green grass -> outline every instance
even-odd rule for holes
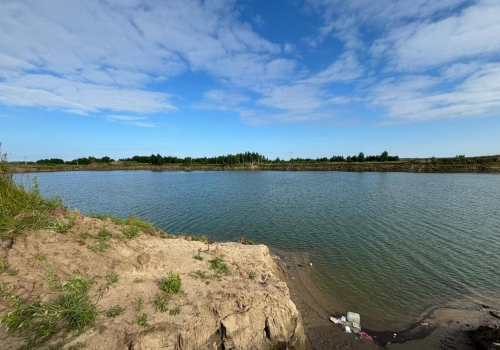
[[[153,303],[158,311],[162,312],[166,312],[167,311],[167,307],[170,300],[170,295],[164,292],[160,292],[156,294],[155,299]]]
[[[143,309],[144,303],[144,299],[141,297],[140,297],[135,300],[135,307],[134,307],[137,312],[139,312]]]
[[[98,233],[97,237],[93,237],[95,238],[95,240],[94,244],[88,246],[88,248],[92,251],[102,253],[110,247],[109,241],[112,236],[111,232],[109,231],[105,228],[102,228]]]
[[[143,313],[143,314],[138,316],[137,320],[137,324],[140,326],[144,327],[148,327],[149,325],[148,321],[147,320],[148,316],[147,313]]]
[[[125,224],[131,226],[135,226],[142,230],[144,232],[148,234],[152,234],[156,231],[152,223],[147,222],[141,219],[136,216],[130,216],[125,220]]]
[[[205,259],[201,256],[201,248],[199,248],[197,253],[198,254],[194,256],[194,259],[201,261]]]
[[[11,297],[14,309],[3,317],[1,322],[5,324],[9,333],[18,332],[25,338],[27,348],[37,348],[54,335],[64,331],[76,331],[81,332],[86,328],[94,325],[97,313],[97,308],[94,301],[88,294],[90,288],[90,284],[85,278],[75,275],[61,285],[62,294],[53,302],[36,301],[29,305],[25,306],[23,301],[15,296]]]
[[[198,270],[196,271],[191,273],[190,276],[198,280],[199,279],[207,284],[208,284],[212,277],[205,272],[205,271]]]
[[[53,266],[49,264],[44,267],[45,272],[42,278],[44,280],[48,283],[51,289],[54,290],[57,288],[59,279],[55,272],[55,270]]]
[[[214,258],[216,259],[209,260],[209,265],[210,269],[214,270],[218,275],[220,274],[224,274],[226,275],[230,273],[229,269],[227,265],[222,258]]]
[[[133,282],[134,283],[144,283],[145,281],[144,279],[140,278],[135,278]]]
[[[102,213],[91,213],[89,216],[93,218],[96,218],[102,221],[106,221],[108,218],[113,222],[118,225],[123,225],[125,224],[125,220],[116,216],[106,214]]]
[[[10,167],[5,154],[0,154],[0,239],[12,238],[22,233],[30,230],[46,228],[49,224],[53,209],[62,205],[61,199],[56,197],[49,199],[45,199],[41,196],[36,178],[34,178],[31,186],[27,186],[22,183],[16,183],[10,171]]]
[[[17,276],[19,272],[19,270],[11,269],[10,269],[6,272],[11,276]]]
[[[169,315],[177,315],[181,313],[181,309],[180,306],[177,306],[177,307],[169,311]]]
[[[122,314],[126,311],[126,309],[121,307],[118,305],[104,311],[105,316],[109,318],[113,318],[118,316]]]
[[[160,289],[165,292],[171,294],[179,293],[181,290],[182,286],[182,282],[180,277],[178,274],[174,274],[171,270],[167,277],[162,279],[158,284]]]
[[[38,261],[42,261],[46,259],[46,255],[39,252],[35,253],[35,259]]]
[[[254,271],[250,271],[249,276],[249,277],[251,280],[255,280],[256,276],[256,273]]]
[[[108,289],[109,287],[118,282],[119,279],[118,276],[115,271],[110,271],[106,277],[106,281],[105,285],[100,288],[101,291]]]
[[[5,259],[1,258],[0,259],[0,273],[2,273],[6,270],[7,270],[9,266],[7,261]]]
[[[122,232],[127,238],[131,239],[137,237],[140,231],[139,226],[129,225],[125,227],[125,228]]]
[[[78,213],[74,212],[75,213],[68,213],[66,216],[67,222],[65,222],[58,220],[49,223],[48,228],[53,230],[58,233],[65,233],[71,228],[75,225]]]

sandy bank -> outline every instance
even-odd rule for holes
[[[289,296],[288,286],[279,278],[282,274],[273,261],[266,246],[260,245],[253,246],[236,243],[216,243],[208,245],[198,241],[189,241],[182,238],[170,239],[145,234],[129,239],[122,234],[127,225],[118,225],[108,219],[103,221],[78,215],[75,225],[63,234],[49,229],[32,232],[14,239],[12,243],[4,241],[1,253],[8,266],[0,275],[1,281],[0,316],[12,311],[11,294],[23,299],[27,305],[36,300],[50,302],[60,295],[60,283],[74,276],[82,276],[93,282],[89,293],[94,296],[99,312],[94,326],[86,329],[82,334],[61,332],[36,348],[60,347],[66,349],[84,346],[90,349],[303,349],[305,340],[301,317]],[[158,282],[172,271],[180,276],[182,283],[182,292],[167,296],[165,309],[162,313],[154,302],[161,293]],[[17,349],[24,343],[21,332],[7,333],[3,323],[0,332],[1,349]],[[106,311],[118,306],[125,311],[114,317],[106,317]],[[210,260],[219,260],[218,266],[228,266],[217,270],[211,267]],[[67,221],[67,213],[60,212],[54,220]],[[98,240],[103,230],[110,232],[110,237]],[[101,241],[110,246],[99,245]]]

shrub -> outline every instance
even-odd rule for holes
[[[174,274],[171,270],[171,272],[169,272],[167,277],[160,280],[159,284],[159,288],[163,291],[167,293],[173,294],[174,293],[179,293],[181,290],[182,284],[180,276],[178,274]]]
[[[210,268],[214,270],[217,274],[229,274],[229,269],[227,265],[223,260],[222,258],[214,258],[216,259],[209,260]]]

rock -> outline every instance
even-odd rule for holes
[[[141,265],[143,265],[147,264],[150,260],[151,259],[149,254],[145,253],[140,253],[142,254],[138,255],[137,260]]]

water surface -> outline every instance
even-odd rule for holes
[[[210,234],[213,240],[231,240],[240,236],[287,251],[307,254],[313,263],[312,278],[321,290],[343,311],[351,310],[361,314],[363,325],[375,329],[402,327],[414,321],[426,310],[462,298],[483,302],[493,302],[500,287],[500,214],[500,174],[343,173],[339,172],[200,172],[109,171],[105,172],[36,173],[43,195],[60,195],[68,206],[80,209],[83,213],[104,212],[123,217],[135,214],[153,222],[168,233]],[[16,175],[24,180],[33,175]]]

